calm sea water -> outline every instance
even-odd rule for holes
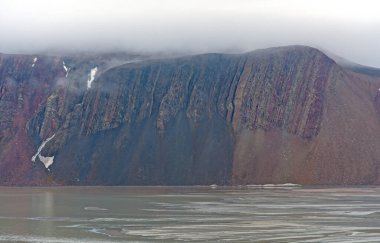
[[[380,188],[375,187],[347,188],[265,187],[224,188],[198,187],[94,187],[28,188],[0,188],[0,242],[184,242],[343,242],[380,242]]]

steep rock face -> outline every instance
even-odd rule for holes
[[[71,120],[69,129],[73,135],[63,147],[63,151],[70,151],[69,155],[60,150],[57,154],[57,161],[71,161],[73,169],[70,175],[63,174],[65,163],[56,163],[58,173],[54,175],[57,180],[64,181],[70,176],[71,180],[85,183],[106,184],[207,184],[215,183],[226,184],[230,179],[233,145],[233,129],[227,122],[216,105],[228,88],[229,82],[236,73],[241,58],[221,55],[204,55],[188,58],[131,64],[110,70],[100,76],[95,85],[86,95],[77,113],[76,119]],[[85,156],[82,151],[88,151]]]
[[[29,184],[142,185],[227,184],[296,183],[307,184],[379,184],[378,166],[380,155],[379,91],[380,81],[377,77],[352,72],[340,66],[321,52],[313,48],[298,46],[261,50],[239,55],[207,54],[180,58],[138,62],[118,65],[103,56],[90,61],[74,57],[55,58],[58,69],[44,79],[32,82],[30,77],[18,78],[28,85],[47,86],[37,99],[30,99],[35,105],[27,112],[18,108],[17,89],[10,90],[6,82],[8,76],[2,74],[0,82],[0,107],[6,116],[0,117],[1,137],[0,158],[2,169],[1,184]],[[13,146],[10,137],[18,137],[25,145],[16,147],[23,157],[8,148]],[[31,164],[30,159],[40,147],[42,158]],[[54,162],[46,170],[43,163],[44,158],[53,158]],[[6,67],[17,67],[16,63],[0,66],[1,73],[5,73]],[[10,176],[22,177],[29,173],[26,180],[9,180]],[[16,120],[21,132],[10,129]],[[96,66],[97,74],[92,78],[91,72]],[[61,68],[64,60],[67,68]],[[131,59],[123,57],[124,63]],[[23,119],[19,118],[21,111]]]
[[[231,115],[235,130],[242,128],[247,128],[251,130],[258,129],[269,130],[273,128],[279,128],[291,134],[294,134],[304,138],[314,138],[318,133],[322,117],[324,96],[325,89],[331,70],[335,65],[332,60],[319,51],[309,48],[297,48],[275,49],[270,52],[259,53],[248,57],[235,91],[234,98],[235,113]]]
[[[320,114],[319,133],[311,139],[306,139],[276,128],[266,133],[261,130],[245,130],[241,132],[235,149],[234,158],[233,181],[238,184],[243,183],[261,184],[266,183],[280,183],[291,182],[303,184],[379,184],[379,159],[380,154],[379,145],[380,137],[378,107],[377,101],[379,94],[379,83],[377,79],[373,79],[367,76],[362,76],[342,70],[339,66],[333,65],[327,80],[323,96],[323,109]]]
[[[47,184],[47,175],[39,163],[32,163],[31,159],[40,144],[62,126],[62,119],[82,98],[86,90],[86,79],[91,68],[99,66],[101,70],[106,70],[111,63],[115,64],[134,58],[133,56],[121,56],[117,58],[104,58],[100,60],[94,60],[90,57],[60,57],[36,55],[31,56],[23,55],[12,55],[0,54],[0,184],[7,185],[28,185]]]
[[[34,114],[40,105],[48,96],[54,88],[54,81],[65,74],[58,59],[52,57],[0,55],[0,139],[0,172],[1,182],[6,183],[25,183],[31,180],[32,163],[28,163],[33,152],[33,147],[26,131],[26,123]]]

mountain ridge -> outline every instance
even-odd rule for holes
[[[0,111],[5,112],[5,97],[12,96],[8,102],[15,112],[9,115],[9,121],[0,120],[0,127],[6,127],[0,134],[0,167],[1,171],[0,184],[7,185],[165,185],[295,183],[302,184],[379,184],[377,165],[380,152],[377,148],[380,138],[374,131],[380,130],[378,110],[378,93],[379,79],[365,75],[359,76],[346,69],[317,49],[304,46],[289,46],[258,50],[242,54],[205,54],[166,59],[146,60],[130,63],[136,56],[119,59],[120,65],[111,66],[100,57],[94,60],[78,60],[65,57],[53,57],[56,70],[43,67],[42,73],[50,73],[52,77],[44,79],[36,78],[47,87],[43,95],[35,91],[20,92],[23,100],[39,98],[23,119],[16,119],[25,109],[25,103],[11,95],[24,86],[31,87],[33,78],[12,76],[8,71],[18,66],[14,63],[4,66],[4,57],[0,56]],[[54,162],[46,169],[41,161],[31,162],[31,158],[45,140],[54,136],[41,150],[42,158],[53,158]],[[98,70],[89,89],[86,82],[95,66]],[[8,89],[10,77],[20,84],[13,92]],[[22,65],[33,64],[33,56],[27,56]],[[65,60],[70,68],[69,75],[62,64]],[[19,132],[11,131],[10,127],[22,128]],[[22,142],[23,146],[17,148],[16,144]],[[357,114],[366,118],[363,122]],[[343,122],[342,117],[350,121]]]

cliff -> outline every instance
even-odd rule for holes
[[[380,132],[380,79],[375,74],[357,73],[339,65],[317,49],[301,46],[265,49],[238,55],[208,54],[167,59],[131,61],[137,57],[119,56],[117,62],[110,62],[113,57],[99,56],[95,58],[38,56],[37,61],[34,56],[0,55],[0,183],[6,185],[168,185],[293,183],[308,184],[379,184]]]

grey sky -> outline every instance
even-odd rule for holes
[[[0,52],[13,53],[31,53],[49,50],[70,51],[80,50],[85,51],[93,50],[102,51],[127,50],[148,51],[182,51],[205,52],[246,51],[279,45],[302,44],[322,48],[361,64],[380,67],[380,0],[359,0],[355,1],[345,0],[67,0],[63,1],[53,0],[1,0],[0,5]]]

